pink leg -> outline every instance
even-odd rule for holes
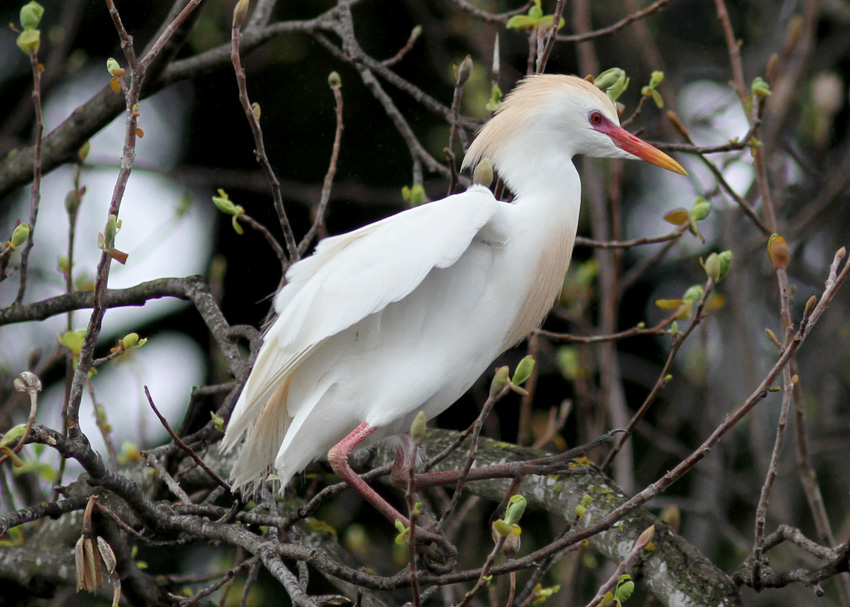
[[[351,452],[363,441],[374,432],[375,428],[369,426],[364,422],[328,451],[328,458],[331,466],[335,473],[356,490],[390,521],[400,520],[404,526],[409,526],[409,521],[386,501],[359,476],[354,471],[349,465],[348,458]]]

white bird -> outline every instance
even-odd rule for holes
[[[419,410],[430,420],[455,402],[487,369],[494,359],[539,326],[559,293],[569,263],[579,219],[580,179],[572,160],[574,156],[641,159],[678,173],[687,174],[675,160],[621,128],[614,103],[592,83],[574,76],[536,75],[525,78],[505,99],[496,115],[484,126],[466,153],[464,169],[488,157],[515,197],[512,203],[498,201],[486,186],[473,185],[467,191],[402,212],[349,233],[322,240],[313,255],[292,265],[274,302],[277,318],[268,330],[252,370],[230,418],[221,449],[230,450],[247,434],[243,449],[231,472],[234,488],[254,492],[273,468],[283,487],[312,461],[327,455],[334,470],[388,518],[408,521],[352,471],[347,459],[352,450],[408,431]]]

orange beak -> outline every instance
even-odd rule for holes
[[[679,163],[662,151],[633,135],[621,127],[609,123],[597,129],[609,136],[617,147],[643,160],[660,167],[684,175],[688,174]]]

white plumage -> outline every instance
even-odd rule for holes
[[[540,75],[528,77],[506,98],[499,113],[484,126],[468,152],[463,166],[468,168],[487,156],[515,195],[513,204],[500,202],[483,186],[405,211],[352,232],[321,241],[313,255],[291,266],[286,285],[274,299],[277,318],[267,332],[253,369],[232,414],[222,446],[229,451],[246,435],[245,445],[230,475],[235,487],[254,491],[273,467],[285,487],[291,477],[345,439],[352,445],[361,444],[361,436],[345,438],[363,423],[370,433],[362,445],[407,431],[420,409],[431,419],[458,399],[499,355],[539,326],[561,287],[575,238],[580,202],[580,180],[571,158],[578,153],[599,157],[640,158],[684,174],[676,161],[620,129],[615,107],[608,97],[587,81],[569,76]]]

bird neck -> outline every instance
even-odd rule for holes
[[[510,347],[522,339],[542,322],[555,300],[562,287],[565,274],[568,268],[578,223],[581,194],[579,176],[570,159],[558,166],[549,166],[547,174],[536,174],[537,180],[519,181],[514,204],[517,237],[512,255],[514,259],[522,260],[522,276],[515,277],[514,287],[520,296],[519,309],[502,345],[503,349]]]

